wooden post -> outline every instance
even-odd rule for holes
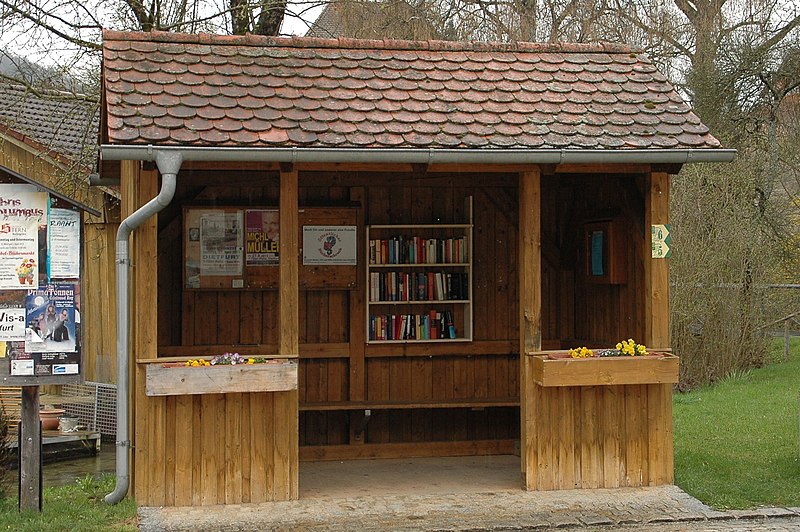
[[[19,484],[19,510],[42,511],[41,493],[42,484],[41,473],[41,425],[39,417],[39,386],[22,386],[22,393],[20,435],[20,444],[18,451],[20,465]]]
[[[537,474],[537,436],[535,428],[536,416],[536,385],[533,378],[532,360],[526,354],[541,351],[541,175],[539,168],[519,174],[519,236],[518,253],[519,284],[520,390],[521,422],[520,451],[522,475],[526,490],[534,487]]]
[[[648,181],[649,194],[646,207],[646,233],[644,254],[646,290],[644,292],[646,314],[645,319],[646,326],[645,345],[652,346],[666,347],[670,346],[669,286],[669,278],[668,259],[652,259],[651,227],[655,224],[667,224],[669,220],[669,174],[662,172],[652,172]]]
[[[349,401],[364,401],[366,392],[365,349],[366,325],[364,318],[366,311],[366,306],[363,289],[349,291],[350,303],[349,343],[350,350],[349,367]],[[349,444],[363,444],[365,439],[361,430],[365,416],[363,411],[354,411],[349,414],[350,419]],[[366,205],[365,196],[365,189],[361,187],[352,187],[350,195],[350,201],[359,203],[358,234],[365,234],[364,214]],[[357,246],[357,253],[357,280],[359,288],[365,286],[366,280],[366,269],[360,266],[367,262],[366,251],[362,246]]]
[[[279,207],[280,215],[279,264],[279,355],[299,357],[299,220],[298,173],[295,168],[288,169],[282,167],[280,174],[280,192]],[[275,415],[276,423],[275,444],[274,483],[276,500],[298,499],[299,431],[299,412],[298,389],[287,392],[275,392]]]
[[[647,180],[646,212],[645,217],[646,224],[643,254],[645,290],[643,296],[644,300],[646,330],[644,343],[648,346],[670,346],[669,274],[668,259],[662,258],[656,259],[652,258],[652,225],[663,225],[669,223],[669,175],[664,172],[652,172]],[[674,477],[674,453],[672,415],[672,384],[654,384],[647,386],[648,392],[647,447],[648,481],[650,485],[672,484]]]

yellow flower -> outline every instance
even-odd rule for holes
[[[248,364],[253,364],[255,363],[255,359],[253,358],[248,358],[247,363]]]

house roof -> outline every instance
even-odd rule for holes
[[[85,157],[89,165],[93,164],[94,153],[97,142],[99,115],[98,104],[71,93],[46,90],[35,90],[19,85],[0,83],[0,131],[10,135],[37,148],[48,152],[56,158],[61,158],[63,162],[73,162]],[[93,149],[87,155],[87,149],[90,145]]]
[[[2,165],[0,165],[0,182],[10,181],[13,182],[22,182],[28,184],[33,185],[55,197],[60,199],[96,217],[100,217],[102,213],[96,209],[64,194],[39,182]]]
[[[497,149],[611,149],[718,149],[720,144],[647,57],[628,46],[606,44],[504,44],[263,37],[110,32],[105,31],[103,47],[103,75],[106,121],[102,136],[107,144],[206,147]]]

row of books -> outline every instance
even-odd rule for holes
[[[443,239],[415,237],[409,238],[401,236],[397,236],[387,239],[374,239],[369,241],[369,264],[419,264],[464,263],[468,262],[468,249],[465,237]]]
[[[369,332],[370,341],[395,340],[422,340],[453,339],[457,338],[451,311],[441,311],[431,310],[427,313],[421,314],[404,314],[370,315]]]
[[[400,301],[426,301],[469,300],[469,277],[467,272],[378,272],[372,271],[369,275],[369,298],[371,302]]]

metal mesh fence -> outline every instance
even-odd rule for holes
[[[85,425],[88,430],[100,432],[102,436],[112,438],[116,436],[116,385],[88,381],[83,384],[71,384],[62,386],[62,394],[64,398],[63,406],[65,413],[80,418],[80,425]]]

